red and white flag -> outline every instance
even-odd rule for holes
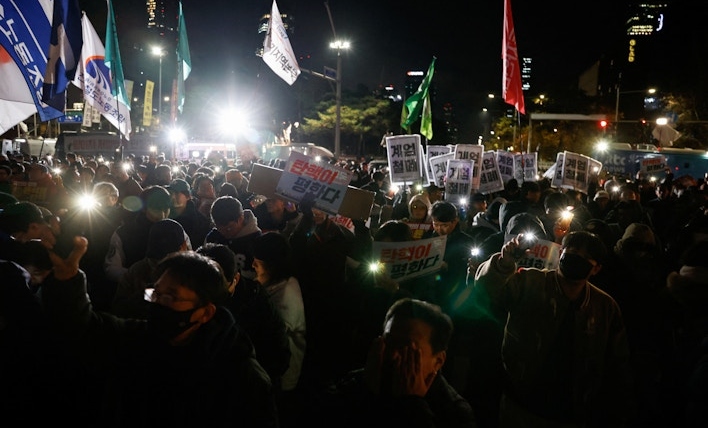
[[[502,50],[503,68],[503,86],[502,91],[505,102],[514,106],[521,114],[525,114],[525,107],[522,88],[520,67],[511,8],[511,0],[505,0],[504,15],[504,29]]]

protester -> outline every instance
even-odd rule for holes
[[[256,218],[250,209],[244,209],[240,201],[234,197],[224,196],[216,199],[210,208],[210,215],[214,228],[205,236],[205,243],[214,243],[227,245],[237,256],[237,267],[243,276],[249,279],[255,279],[255,272],[252,266],[253,262],[253,241],[262,234]]]
[[[285,323],[274,302],[270,298],[265,288],[256,282],[245,278],[238,272],[236,257],[233,251],[223,244],[208,243],[200,247],[195,251],[216,261],[221,267],[227,282],[229,297],[225,305],[233,315],[238,325],[244,329],[253,343],[257,359],[261,365],[266,371],[276,392],[280,392],[282,377],[289,366],[291,352]]]
[[[475,287],[488,298],[489,306],[480,309],[505,325],[504,340],[501,352],[508,382],[501,400],[500,427],[539,426],[621,426],[631,420],[631,377],[629,371],[629,352],[623,320],[618,305],[612,298],[589,283],[589,278],[601,270],[607,252],[601,240],[587,231],[570,232],[563,240],[559,270],[517,269],[515,260],[520,240],[518,235],[478,268],[475,278]]]
[[[97,425],[142,426],[148,425],[191,426],[223,426],[278,427],[278,422],[273,390],[267,375],[257,361],[250,341],[227,310],[220,305],[226,294],[225,280],[219,267],[213,260],[192,252],[175,253],[161,262],[158,268],[159,278],[150,296],[151,303],[147,320],[123,319],[106,313],[93,311],[86,294],[85,279],[79,268],[79,259],[86,250],[87,241],[77,237],[75,249],[65,261],[53,254],[54,271],[43,287],[43,304],[54,326],[73,347],[73,355],[81,361],[87,369],[106,377],[110,388],[103,397],[101,419],[93,422]]]
[[[390,307],[384,319],[383,334],[372,342],[365,366],[349,373],[337,381],[318,404],[311,422],[319,420],[335,421],[338,427],[381,427],[404,426],[429,427],[475,427],[474,415],[470,406],[448,383],[440,371],[445,363],[447,346],[453,329],[452,321],[436,306],[430,303],[408,298],[399,300]]]

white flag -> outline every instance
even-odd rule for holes
[[[81,61],[77,70],[76,76],[72,83],[79,88],[83,90],[85,102],[98,111],[114,126],[124,135],[125,139],[129,140],[131,128],[129,109],[127,105],[117,100],[111,93],[110,71],[104,62],[105,58],[105,48],[90,21],[84,13],[82,17],[82,32],[84,41],[81,54]]]
[[[274,0],[269,20],[269,27],[264,42],[263,60],[275,73],[290,85],[294,83],[301,72],[284,26],[275,0]]]

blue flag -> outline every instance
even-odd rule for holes
[[[45,10],[39,0],[23,0],[21,7],[14,0],[0,0],[0,29],[4,35],[0,40],[0,69],[4,85],[0,89],[0,129],[8,129],[31,115],[35,112],[39,113],[41,121],[45,121],[62,116],[63,112],[48,105],[42,101],[42,93],[51,37],[52,19],[53,10]]]
[[[42,100],[53,108],[63,112],[65,108],[65,94],[67,86],[74,78],[79,61],[82,46],[81,11],[77,0],[55,0],[54,5],[48,60],[44,78]]]

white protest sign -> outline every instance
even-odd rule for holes
[[[307,195],[314,199],[314,207],[330,214],[336,215],[347,191],[348,185],[351,180],[352,172],[335,166],[323,161],[316,161],[312,158],[296,151],[292,151],[274,192],[286,198],[299,202]]]
[[[644,158],[639,160],[640,165],[639,169],[640,173],[649,175],[663,172],[667,165],[666,157],[662,155],[652,156]]]
[[[427,148],[427,155],[428,159],[437,156],[444,154],[450,153],[453,149],[449,146],[435,145],[428,145]]]
[[[377,241],[373,242],[372,254],[383,266],[384,271],[391,279],[404,280],[435,272],[441,268],[443,261],[447,236],[438,236],[433,238],[399,242],[385,242]]]
[[[483,153],[482,164],[480,171],[480,186],[478,191],[483,194],[487,194],[503,190],[504,186],[496,160],[496,155],[494,151],[488,151]]]
[[[561,184],[561,187],[574,189],[587,194],[590,178],[590,170],[593,159],[583,155],[566,151],[564,155],[562,171],[563,176]]]
[[[474,166],[474,161],[470,159],[465,160],[459,159],[449,159],[447,165],[447,169],[445,181],[445,200],[453,203],[458,202],[463,198],[468,198],[471,192]]]
[[[503,182],[506,183],[511,179],[514,178],[514,154],[512,153],[501,150],[497,150],[496,154],[497,158],[497,162]]]
[[[557,188],[561,187],[563,176],[563,165],[565,156],[565,152],[559,152],[557,156],[556,162],[554,166],[554,174],[551,183],[552,187],[556,187]]]
[[[352,219],[348,217],[343,216],[339,214],[335,216],[331,217],[332,221],[335,223],[340,225],[344,227],[353,233],[355,232],[355,227]]]
[[[426,178],[429,183],[435,183],[434,174],[430,163],[430,159],[437,156],[449,153],[452,151],[452,148],[448,146],[434,145],[428,145],[425,155],[425,170],[427,175]]]
[[[433,176],[431,177],[434,181],[435,185],[439,187],[444,187],[445,177],[447,170],[447,164],[448,160],[454,159],[454,153],[442,154],[444,155],[435,156],[429,159],[429,162]]]
[[[523,168],[523,181],[537,181],[538,168],[537,159],[538,155],[536,151],[532,153],[525,153],[521,155]]]
[[[559,264],[559,260],[561,249],[561,245],[551,241],[539,239],[526,251],[525,255],[516,262],[518,267],[544,269],[557,269]],[[505,234],[505,243],[509,241],[517,235],[513,235]]]
[[[423,173],[420,154],[421,146],[420,135],[403,135],[389,136],[385,137],[386,142],[390,177],[392,183],[410,183],[421,180]]]
[[[480,172],[482,156],[484,149],[484,145],[470,144],[457,144],[455,147],[455,159],[466,160],[473,160],[472,189],[478,189],[480,185]]]

